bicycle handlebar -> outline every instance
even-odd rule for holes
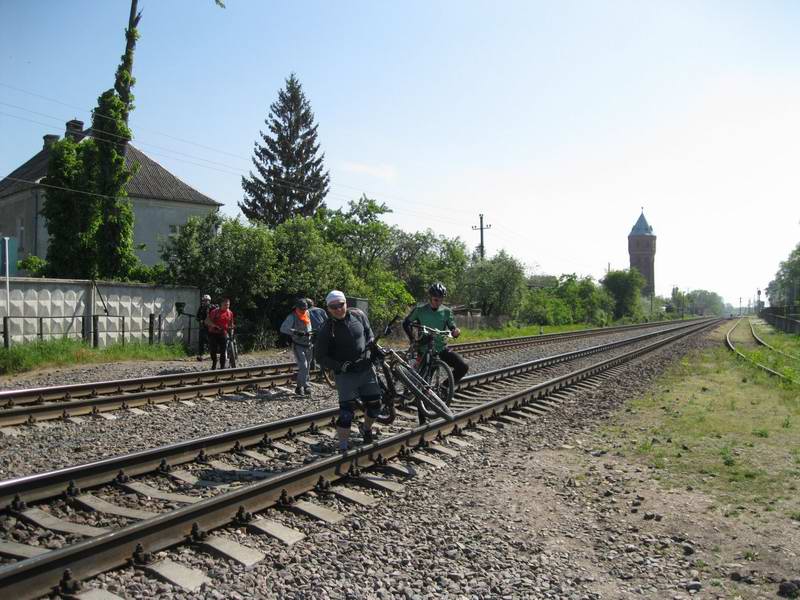
[[[448,330],[441,330],[423,325],[419,323],[412,323],[410,327],[418,329],[424,334],[429,334],[440,335],[444,337],[452,337],[452,332]]]

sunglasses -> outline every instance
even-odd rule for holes
[[[338,303],[330,304],[328,306],[329,308],[334,310],[338,310],[345,307],[346,303],[342,302]]]

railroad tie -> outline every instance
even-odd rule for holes
[[[429,456],[421,452],[414,452],[410,454],[410,458],[415,461],[437,468],[442,468],[446,467],[446,463],[440,459]]]
[[[475,447],[471,444],[454,436],[449,436],[445,439],[449,442],[463,448],[470,448]]]
[[[247,524],[248,529],[255,533],[265,534],[278,540],[284,544],[290,546],[306,537],[304,533],[286,526],[278,522],[263,518],[259,518]]]
[[[151,564],[140,567],[145,571],[169,583],[177,586],[191,592],[198,591],[202,585],[213,581],[200,570],[188,568],[171,560],[166,559]]]
[[[225,483],[206,480],[201,479],[186,470],[177,470],[168,472],[168,476],[178,481],[192,486],[203,487],[213,487],[224,488],[229,486]]]
[[[365,474],[349,479],[353,482],[364,486],[382,491],[395,492],[399,492],[405,489],[404,485],[376,475]]]
[[[406,478],[410,478],[416,476],[417,472],[412,465],[402,463],[395,461],[390,461],[385,464],[377,467],[380,470],[392,473]]]
[[[135,509],[117,505],[90,494],[83,494],[75,497],[75,501],[84,508],[100,513],[114,515],[137,520],[145,520],[156,516],[159,514],[154,512]]]
[[[61,533],[76,534],[91,537],[95,537],[110,532],[110,529],[78,524],[58,518],[38,508],[33,508],[17,513],[24,518],[24,519],[40,527]]]
[[[343,520],[345,516],[333,510],[321,505],[305,500],[299,500],[289,505],[288,509],[322,521],[329,524],[335,524]]]
[[[343,486],[333,486],[330,490],[332,493],[345,500],[363,506],[371,506],[377,503],[379,501],[372,496]]]
[[[123,600],[120,596],[99,588],[93,588],[73,594],[62,594],[61,597],[65,600]]]
[[[236,562],[242,565],[247,570],[251,569],[265,558],[266,554],[238,543],[234,541],[218,535],[210,535],[197,545],[198,546],[215,554],[222,557]]]
[[[497,420],[501,422],[506,424],[517,425],[522,425],[526,423],[523,420],[509,415],[501,414],[496,417]]]
[[[4,556],[16,559],[28,559],[45,553],[50,551],[46,548],[19,543],[11,541],[0,541],[0,556]]]
[[[146,497],[178,503],[191,504],[198,502],[203,498],[168,492],[166,492],[139,482],[129,482],[124,484],[120,484],[122,488],[136,493]]]
[[[254,450],[248,450],[242,450],[240,453],[244,456],[246,456],[252,459],[262,463],[268,463],[271,459],[267,456]]]
[[[456,451],[446,447],[441,444],[431,444],[425,449],[435,452],[451,457],[458,457],[459,453]]]
[[[474,426],[474,428],[485,433],[492,434],[496,434],[497,432],[496,428],[486,425],[479,423]]]

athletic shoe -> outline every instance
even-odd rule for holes
[[[374,440],[374,436],[371,429],[368,430],[363,428],[360,428],[362,436],[363,441],[365,444],[369,444],[373,442]]]
[[[310,387],[309,386],[305,386],[304,389],[304,394],[307,396],[311,396],[311,394],[312,392]]]
[[[302,396],[303,394],[303,390],[300,386],[296,386],[295,390],[294,391],[295,395]]]

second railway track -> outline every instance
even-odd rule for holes
[[[295,363],[284,362],[214,371],[199,371],[128,379],[2,391],[0,395],[0,427],[75,417],[123,409],[129,409],[168,402],[241,392],[254,389],[276,388],[289,385],[295,380]],[[453,349],[465,356],[479,356],[575,339],[581,339],[632,331],[675,326],[667,322],[651,323],[537,336],[529,336],[451,345]]]

